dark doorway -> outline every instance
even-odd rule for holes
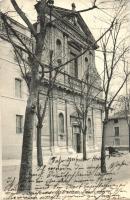
[[[81,135],[80,134],[76,134],[76,138],[77,142],[76,140],[77,146],[77,153],[81,153]]]

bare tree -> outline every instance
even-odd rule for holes
[[[8,17],[8,21],[4,14],[2,17],[3,21],[4,21],[9,40],[15,49],[18,48],[22,50],[28,54],[30,70],[30,84],[28,81],[29,87],[29,96],[27,102],[26,110],[25,114],[24,129],[23,139],[22,154],[20,172],[19,178],[18,191],[30,191],[31,187],[32,171],[32,163],[33,137],[34,123],[36,110],[36,106],[38,93],[39,81],[40,81],[39,72],[39,62],[41,62],[41,60],[43,49],[46,32],[47,24],[45,19],[46,7],[46,3],[45,1],[41,1],[40,3],[38,17],[39,15],[40,31],[37,35],[37,31],[23,12],[18,5],[15,0],[11,0],[12,5],[13,5],[15,10],[20,16],[26,24],[28,27],[35,41],[35,49],[31,50],[27,45],[19,36],[17,32],[12,27],[9,22],[9,18]],[[15,36],[20,44],[21,45],[17,45],[10,35],[10,33]]]
[[[127,53],[128,53],[129,48],[130,47],[125,45],[126,38],[120,40],[120,35],[122,32],[122,28],[124,21],[124,17],[121,17],[120,13],[121,13],[123,6],[118,13],[115,25],[105,36],[101,41],[101,46],[103,54],[104,66],[103,82],[104,100],[104,115],[102,137],[101,159],[101,173],[106,173],[105,151],[105,147],[106,127],[108,121],[109,113],[110,110],[115,99],[123,87],[129,75],[129,72],[126,72],[126,61],[124,58]],[[113,80],[116,78],[119,78],[119,74],[118,74],[120,70],[122,70],[122,74],[123,76],[121,80],[120,78],[120,82],[116,89],[116,91],[111,95],[110,95],[113,84]]]
[[[40,94],[42,93],[43,89],[43,87],[42,86],[41,91],[38,92],[37,103],[37,113],[36,111],[37,119],[37,163],[39,167],[43,166],[43,160],[41,139],[41,135],[43,124],[44,119],[46,112],[48,102],[50,98],[51,93],[53,89],[57,76],[61,71],[63,68],[64,67],[58,68],[53,72],[53,59],[52,61],[53,52],[51,49],[49,53],[50,54],[50,58],[49,73],[49,78],[50,79],[46,80],[47,87],[47,91],[45,95],[44,93],[45,98],[43,102],[43,99],[41,103]],[[50,141],[51,139],[51,132],[50,134]],[[44,78],[43,83],[45,80]]]
[[[18,49],[28,54],[30,70],[30,82],[27,81],[27,77],[24,78],[26,79],[29,89],[29,96],[27,102],[25,117],[23,139],[22,154],[20,171],[19,180],[18,191],[31,191],[32,167],[33,137],[34,123],[37,104],[38,91],[39,87],[39,82],[41,79],[41,77],[39,77],[39,68],[40,66],[44,72],[44,70],[45,66],[43,65],[41,61],[44,44],[45,37],[48,24],[45,17],[46,13],[47,4],[48,2],[44,0],[41,0],[38,7],[37,12],[39,22],[40,30],[37,32],[34,25],[29,21],[25,14],[20,8],[15,0],[11,0],[11,2],[15,10],[28,27],[34,39],[35,47],[35,49],[31,50],[24,41],[20,38],[18,33],[13,28],[10,24],[10,20],[8,17],[8,21],[5,15],[1,15],[2,19],[4,22],[9,42],[12,44],[15,49],[15,51]],[[17,39],[20,44],[19,46],[13,39],[12,40],[11,34],[17,38]],[[49,2],[50,4],[53,2]]]
[[[86,66],[86,70],[85,70],[82,78],[80,82],[80,90],[76,92],[76,89],[72,83],[70,81],[70,86],[73,92],[73,102],[74,108],[77,114],[77,116],[76,120],[79,127],[82,133],[83,137],[83,160],[85,160],[87,159],[86,148],[86,142],[88,134],[88,133],[92,131],[93,130],[88,130],[92,128],[90,127],[88,127],[88,121],[87,123],[88,118],[89,110],[95,102],[95,101],[99,100],[102,93],[101,82],[100,77],[95,67],[89,60],[88,62],[88,66]],[[78,92],[78,96],[77,94]]]
[[[20,62],[18,62],[23,76],[28,86],[29,92],[25,114],[24,131],[23,137],[22,154],[20,170],[18,188],[18,192],[27,191],[31,191],[32,171],[32,163],[33,141],[33,136],[35,116],[37,111],[40,113],[38,99],[39,97],[40,85],[45,73],[48,73],[48,68],[42,61],[42,55],[43,49],[45,42],[46,31],[51,22],[47,20],[46,15],[46,11],[48,4],[50,7],[53,1],[48,1],[42,0],[38,2],[37,12],[39,29],[37,29],[29,20],[24,13],[20,8],[15,0],[10,0],[15,10],[27,26],[32,35],[32,40],[30,39],[30,45],[26,44],[26,42],[22,39],[17,31],[13,27],[11,19],[4,14],[1,15],[2,19],[4,23],[7,35],[6,34],[7,39],[12,45],[17,56],[21,56],[20,51],[26,53],[28,58],[21,68]],[[97,42],[101,40],[104,36],[113,26],[115,18],[110,25],[110,26],[93,45],[93,48],[97,43]],[[53,66],[53,70],[55,71],[59,69],[74,60],[76,58],[69,60],[64,63],[58,66]],[[42,114],[38,115],[40,116],[38,126],[40,125],[40,131],[41,127],[41,121],[43,120],[45,113],[45,109],[43,109]],[[76,56],[77,58],[81,56],[86,52],[92,48],[89,45],[83,52]],[[81,11],[88,11],[97,8],[95,0],[91,8],[83,10]],[[39,139],[39,137],[41,141],[41,134],[38,134],[37,144],[39,144],[39,151],[41,151],[41,145]],[[39,72],[41,68],[42,72],[42,77]],[[49,92],[53,89],[50,87]],[[59,18],[56,20],[64,20]],[[2,35],[1,38],[6,39]],[[85,123],[84,125],[85,129],[86,127]],[[33,46],[33,48],[30,47]],[[52,86],[52,80],[51,83]]]

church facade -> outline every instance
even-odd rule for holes
[[[47,28],[44,49],[43,48],[42,62],[47,66],[49,66],[50,60],[50,52],[53,52],[51,63],[52,67],[56,66],[63,65],[62,69],[58,72],[50,94],[48,99],[42,130],[42,144],[43,154],[48,154],[76,153],[83,153],[83,135],[80,127],[78,121],[79,116],[78,115],[75,104],[80,105],[83,77],[86,76],[86,72],[88,67],[90,68],[90,76],[95,77],[92,86],[92,92],[95,97],[88,109],[88,114],[86,119],[87,127],[88,128],[86,146],[87,152],[100,150],[101,146],[102,122],[103,104],[102,95],[101,80],[95,65],[95,51],[97,47],[96,42],[86,23],[84,21],[79,13],[72,15],[70,14],[75,11],[75,5],[72,3],[72,10],[65,9],[57,7],[54,7],[51,14],[52,22]],[[24,118],[27,96],[28,94],[26,84],[22,78],[19,67],[15,61],[11,45],[2,39],[0,46],[2,52],[7,52],[2,54],[0,80],[2,84],[0,99],[1,119],[2,145],[3,159],[20,158],[21,147],[22,143],[22,137]],[[41,85],[40,101],[43,108],[48,88],[49,73],[45,73],[43,81]],[[33,40],[28,30],[23,26],[14,21],[13,22],[19,31],[19,34],[32,44]],[[36,129],[35,127],[34,140],[34,152],[36,149]],[[49,8],[46,16],[47,20],[50,21]],[[39,25],[38,20],[34,27],[39,31]],[[38,8],[39,1],[35,6],[36,10]],[[2,49],[8,49],[5,51]],[[37,118],[35,124],[37,124]],[[57,20],[62,18],[62,20]]]

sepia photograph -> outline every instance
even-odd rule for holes
[[[120,200],[130,200],[130,0],[27,0],[0,0],[0,196],[2,200]]]

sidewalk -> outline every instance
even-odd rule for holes
[[[47,163],[51,157],[58,157],[56,158],[60,157],[64,159],[67,159],[69,157],[76,158],[76,157],[80,159],[82,159],[82,155],[83,157],[82,153],[77,154],[75,153],[71,154],[64,155],[66,154],[62,155],[54,155],[50,156],[48,155],[47,157],[47,155],[43,157],[44,164],[48,164]],[[20,160],[16,159],[9,159],[5,160],[2,160],[2,164],[3,168],[5,166],[20,166]],[[87,154],[87,158],[100,157],[100,152],[90,152],[88,153]],[[37,165],[37,162],[36,158],[33,158],[33,164],[34,166]]]

